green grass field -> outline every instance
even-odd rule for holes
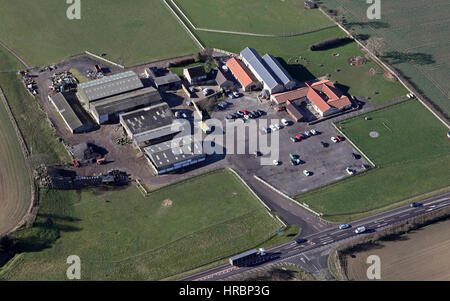
[[[267,34],[295,33],[308,31],[334,25],[331,21],[318,10],[305,10],[303,1],[293,0],[276,1],[270,0],[247,1],[233,0],[175,0],[177,4],[190,19],[193,24],[200,28]]]
[[[408,101],[393,106],[344,121],[338,124],[345,134],[363,150],[380,167],[364,173],[297,197],[300,202],[305,202],[315,209],[325,214],[328,219],[336,221],[347,221],[357,216],[361,217],[370,211],[379,209],[405,199],[450,185],[450,142],[446,135],[447,129],[429,112],[417,101]],[[377,138],[370,138],[369,133],[375,130],[381,135]],[[372,120],[364,120],[367,115]]]
[[[401,72],[446,115],[450,117],[450,104],[449,100],[450,84],[449,80],[450,76],[450,58],[448,54],[450,29],[448,25],[450,6],[448,0],[436,0],[430,5],[424,6],[423,0],[384,1],[382,5],[381,20],[369,21],[366,16],[366,11],[369,5],[359,0],[325,0],[321,2],[330,8],[340,11],[345,17],[345,26],[366,37],[382,37],[387,44],[385,51],[386,60]]]
[[[73,55],[82,53],[87,50],[97,54],[106,53],[106,58],[127,66],[134,65],[154,60],[194,53],[199,50],[194,43],[161,0],[134,0],[132,4],[128,1],[110,0],[82,1],[81,10],[81,20],[69,20],[66,16],[66,11],[69,6],[65,1],[53,0],[32,1],[20,0],[12,1],[0,0],[0,40],[16,51],[31,65],[43,65],[60,61]]]
[[[230,171],[220,170],[157,190],[144,198],[135,186],[119,190],[101,190],[90,189],[81,191],[41,191],[41,205],[36,223],[33,228],[18,232],[16,236],[20,238],[22,246],[27,250],[6,272],[0,272],[0,278],[8,280],[64,280],[67,266],[66,257],[72,254],[80,256],[82,264],[82,280],[158,280],[259,245],[279,231],[282,226],[278,221],[271,217],[263,206]]]
[[[28,94],[24,86],[20,81],[17,71],[24,68],[15,58],[0,46],[0,84],[7,98],[12,111],[15,117],[29,149],[33,157],[39,157],[47,163],[54,163],[67,162],[70,158],[64,148],[63,144],[57,141],[57,137],[47,123],[45,112],[41,108],[40,99],[35,99]]]

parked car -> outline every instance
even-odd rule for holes
[[[233,91],[233,94],[235,98],[239,98],[240,96],[240,94],[239,93],[235,91],[234,93]]]
[[[301,134],[298,134],[294,137],[298,140],[296,141],[301,141],[303,137]]]
[[[303,170],[303,174],[306,176],[310,176],[311,174],[311,172],[307,170]]]
[[[228,97],[231,99],[234,99],[236,97],[231,93],[229,95],[228,93]]]
[[[193,87],[189,87],[189,91],[192,93],[195,93],[196,91],[197,90]]]
[[[314,129],[311,130],[312,135],[317,135],[320,133]]]
[[[253,117],[257,118],[260,117],[260,113],[256,110],[251,113],[255,116]]]
[[[418,202],[414,202],[410,204],[411,205],[409,206],[414,208],[423,206],[423,204]]]
[[[262,155],[263,154],[259,151],[255,151],[254,154],[255,157],[258,157]]]
[[[283,128],[280,124],[275,124],[275,127],[279,130]]]
[[[309,131],[305,131],[306,138],[307,137],[313,136],[311,135],[313,134]]]
[[[348,167],[347,166],[346,171],[349,175],[353,175],[354,173],[354,171]]]
[[[279,129],[274,125],[272,125],[274,124],[270,125],[270,129],[275,132],[276,131]]]
[[[353,158],[356,160],[360,159],[362,157],[358,154],[354,153],[352,153]]]
[[[281,122],[284,126],[288,126],[290,124],[287,120],[283,118],[282,120],[281,118]]]
[[[339,140],[335,138],[337,137],[332,137],[330,138],[332,142],[337,143],[338,141]]]
[[[329,144],[323,141],[321,141],[322,146],[325,148],[329,146]]]
[[[344,230],[342,229],[346,229],[352,227],[348,224],[343,224],[339,226],[339,229]]]
[[[340,142],[344,140],[344,138],[339,136],[336,136],[336,139]]]
[[[366,228],[363,226],[359,227],[355,230],[356,235],[357,234],[358,234],[362,233],[366,231]]]
[[[292,159],[291,162],[292,165],[295,166],[300,164],[301,162],[299,158],[295,158],[297,159]]]
[[[298,155],[291,153],[290,152],[289,157],[292,159],[297,159],[298,157]]]
[[[257,111],[260,115],[261,116],[266,115],[266,112],[262,110],[258,109]]]
[[[273,165],[275,165],[275,166],[280,164],[281,163],[277,160],[273,160]]]
[[[298,141],[296,137],[290,137],[290,140],[293,142],[297,142]]]

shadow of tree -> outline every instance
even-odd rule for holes
[[[383,58],[388,60],[389,62],[393,64],[410,63],[418,65],[426,65],[435,63],[435,60],[434,60],[432,55],[424,53],[408,53],[396,51],[389,51],[391,52],[386,52]]]

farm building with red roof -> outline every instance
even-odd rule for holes
[[[238,80],[242,87],[244,91],[248,91],[255,90],[259,88],[260,88],[260,84],[254,76],[248,69],[239,59],[235,58],[232,58],[226,62],[226,65],[233,74],[236,79]]]

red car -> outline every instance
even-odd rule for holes
[[[336,136],[336,139],[340,142],[344,140],[344,138],[339,136]]]
[[[299,134],[298,134],[294,137],[298,140],[296,141],[300,141],[302,138],[303,137]]]
[[[246,110],[241,110],[240,112],[244,114],[244,115],[248,115],[248,111]]]
[[[287,110],[286,109],[286,107],[282,106],[283,107],[277,107],[276,110],[278,112]]]

